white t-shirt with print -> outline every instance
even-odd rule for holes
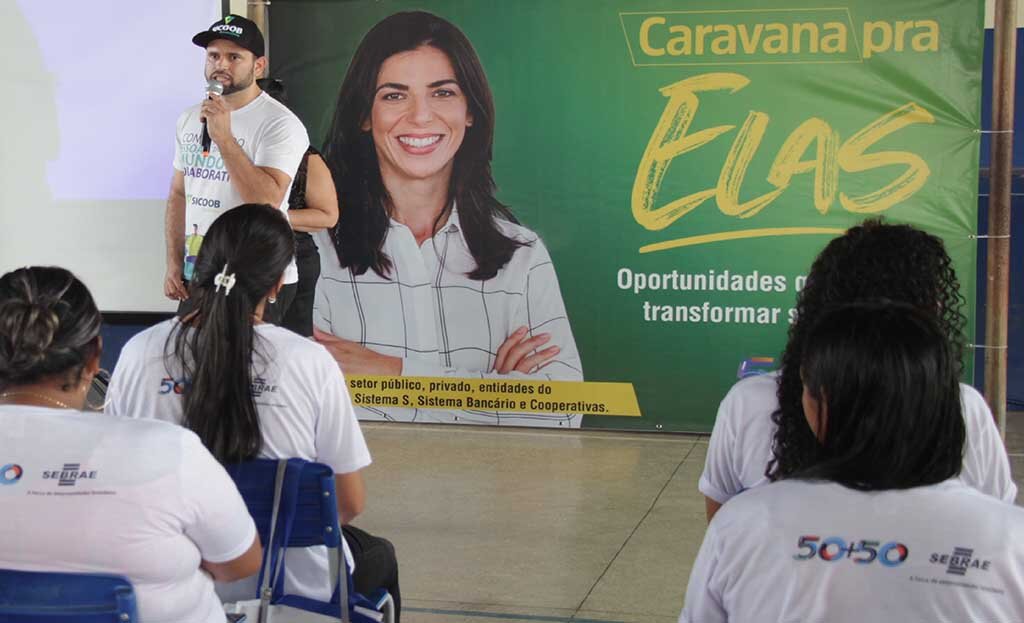
[[[770,416],[778,408],[777,389],[778,373],[744,378],[733,386],[720,404],[710,441],[704,471],[699,481],[699,491],[721,504],[743,491],[768,483],[765,468],[772,458],[772,445],[776,427]],[[968,486],[1012,504],[1017,494],[1017,487],[1012,480],[1007,453],[990,411],[982,396],[972,386],[961,384],[961,397],[966,433],[962,479]]]
[[[410,228],[391,218],[383,249],[394,265],[390,278],[383,278],[371,269],[356,277],[349,268],[343,268],[327,231],[314,234],[321,259],[321,274],[317,282],[313,318],[314,325],[322,331],[359,343],[374,351],[402,359],[402,376],[558,381],[583,381],[583,369],[552,260],[541,238],[528,228],[498,219],[495,224],[504,236],[528,243],[516,249],[508,263],[492,278],[481,282],[466,275],[477,267],[463,232],[457,208],[434,237],[418,244]],[[484,409],[453,410],[397,407],[357,407],[359,419],[523,426],[579,428],[583,417],[579,414],[543,414]],[[561,352],[532,374],[492,372],[498,349],[510,335],[522,326],[529,327],[527,335],[550,334],[550,340],[538,349],[558,346]]]
[[[199,567],[202,560],[219,563],[236,559],[247,551],[256,537],[256,528],[232,480],[192,432],[162,422],[133,420],[61,409],[0,405],[0,514],[0,568],[34,571],[112,573],[126,576],[135,589],[140,619],[147,623],[224,623],[224,613],[210,576]]]
[[[186,210],[185,233],[186,238],[184,279],[191,280],[196,255],[208,228],[216,218],[228,210],[244,203],[240,193],[232,181],[216,143],[211,143],[210,155],[204,158],[202,154],[202,123],[200,119],[201,104],[197,104],[181,114],[177,122],[174,162],[174,168],[184,173]],[[240,109],[231,112],[231,132],[246,155],[255,166],[273,168],[288,174],[292,181],[309,143],[307,132],[300,120],[285,106],[263,91],[254,100]],[[297,282],[297,270],[294,260],[285,271],[285,283]],[[287,214],[287,202],[291,187],[290,183],[279,208]]]
[[[732,621],[767,623],[862,623],[868,621],[897,621],[903,623],[1018,623],[1024,619],[1024,510],[980,493],[955,478],[932,486],[880,492],[858,492],[830,482],[782,481],[752,490],[727,502],[711,522],[692,570],[680,623],[714,623]]]
[[[253,393],[258,411],[263,442],[260,458],[300,458],[329,465],[338,475],[357,471],[371,464],[371,457],[355,416],[344,379],[335,362],[322,346],[285,329],[269,324],[256,325],[256,355],[253,371]],[[183,416],[183,391],[187,384],[171,357],[164,357],[166,345],[173,353],[173,344],[166,343],[179,321],[172,319],[156,325],[134,336],[121,351],[107,394],[107,412],[119,415],[148,417],[179,424]],[[289,550],[286,558],[286,590],[315,599],[330,599],[327,548],[319,547]],[[252,579],[228,586],[218,584],[218,592],[226,601],[256,597],[256,583]],[[346,542],[344,546],[350,566],[353,562]]]

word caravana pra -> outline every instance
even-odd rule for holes
[[[832,55],[847,55],[851,50],[851,39],[848,25],[842,21],[740,24],[672,24],[667,16],[653,15],[643,20],[639,29],[640,50],[648,57],[762,56],[777,57],[797,54]],[[873,54],[891,51],[937,52],[939,48],[940,32],[938,22],[931,20],[909,20],[892,22],[865,22],[863,26],[863,58],[870,58]],[[856,41],[852,49],[856,54]]]

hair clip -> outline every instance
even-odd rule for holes
[[[225,289],[225,296],[229,295],[236,282],[236,277],[234,273],[230,274],[227,273],[228,267],[227,262],[221,272],[214,277],[215,292],[219,292],[222,285]]]

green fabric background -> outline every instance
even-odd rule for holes
[[[812,235],[727,241],[641,254],[641,246],[687,236],[757,228],[796,227],[846,228],[868,216],[844,211],[837,197],[826,215],[815,210],[812,200],[813,173],[799,175],[777,200],[749,219],[723,215],[713,198],[661,231],[650,231],[638,224],[631,213],[631,193],[639,162],[667,103],[659,89],[686,78],[712,72],[735,72],[751,80],[742,91],[704,93],[690,132],[729,123],[737,129],[671,162],[655,205],[714,186],[733,140],[750,110],[766,113],[771,120],[742,187],[742,201],[774,189],[765,179],[780,146],[797,126],[813,116],[827,121],[843,141],[879,117],[911,101],[933,114],[936,123],[910,125],[879,141],[867,151],[909,151],[924,159],[932,173],[919,193],[882,213],[887,220],[914,223],[944,238],[953,257],[974,322],[976,246],[970,235],[976,233],[983,2],[922,0],[850,1],[844,11],[815,11],[818,2],[719,1],[702,3],[576,0],[276,1],[271,5],[272,75],[286,81],[292,106],[307,125],[314,146],[322,143],[347,64],[364,33],[380,19],[399,10],[425,9],[455,22],[472,41],[488,74],[497,107],[494,170],[502,201],[543,237],[552,254],[588,380],[633,382],[644,417],[586,417],[585,427],[710,431],[719,400],[735,381],[739,362],[749,356],[778,356],[785,341],[785,313],[794,303],[793,277],[802,274],[830,235]],[[766,64],[767,54],[689,57],[689,62],[715,62],[719,65],[634,66],[640,17],[620,13],[660,11],[715,11],[672,15],[673,23],[706,24],[845,20],[851,24],[848,54],[793,54],[791,64]],[[638,295],[617,288],[616,273],[623,266],[638,272],[753,272],[788,277],[786,293],[648,292]],[[776,325],[711,325],[644,321],[642,302],[660,305],[746,305],[782,307],[782,320]],[[908,44],[920,30],[911,24],[903,51],[877,52],[860,62],[864,21],[937,21],[941,34],[938,52],[914,52]],[[839,191],[855,196],[874,191],[902,174],[902,164],[858,173],[839,172]],[[650,62],[687,62],[687,57],[658,58]],[[818,64],[814,59],[853,61]]]

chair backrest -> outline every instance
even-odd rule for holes
[[[291,532],[286,547],[306,547],[315,545],[340,546],[339,521],[333,470],[326,465],[293,458],[288,460],[281,503],[281,509],[294,508],[295,512],[291,518]],[[235,482],[255,522],[262,542],[266,543],[270,533],[270,522],[273,510],[275,478],[278,464],[277,459],[257,459],[248,462],[226,466],[227,471]],[[283,513],[278,520],[278,530],[283,530],[286,518]]]
[[[0,569],[0,623],[134,623],[138,621],[135,594],[130,582],[125,578],[117,575],[19,571]]]
[[[265,556],[270,555],[270,571],[277,569],[285,548],[324,545],[334,550],[340,560],[344,560],[333,469],[326,465],[293,458],[287,460],[273,545],[270,543],[271,523],[274,507],[275,482],[279,461],[274,459],[262,459],[226,466],[228,472],[235,482],[254,520],[265,550]],[[283,574],[276,575],[273,585],[275,603],[283,594]],[[263,565],[260,575],[261,584],[268,565]],[[346,577],[348,585],[352,579]]]
[[[265,574],[270,573],[271,603],[289,606],[354,623],[370,623],[394,620],[393,602],[385,589],[380,589],[369,598],[353,591],[352,580],[345,557],[337,507],[337,495],[333,470],[326,465],[294,458],[286,460],[262,459],[225,466],[240,492],[254,520],[264,548],[264,559],[259,577],[259,585],[263,587]],[[330,602],[324,602],[284,593],[284,573],[280,571],[285,549],[289,547],[308,547],[324,544],[329,550],[331,580],[337,580]],[[275,495],[280,463],[285,462],[275,529],[270,531],[275,508]],[[348,603],[348,608],[340,608],[341,603]]]

